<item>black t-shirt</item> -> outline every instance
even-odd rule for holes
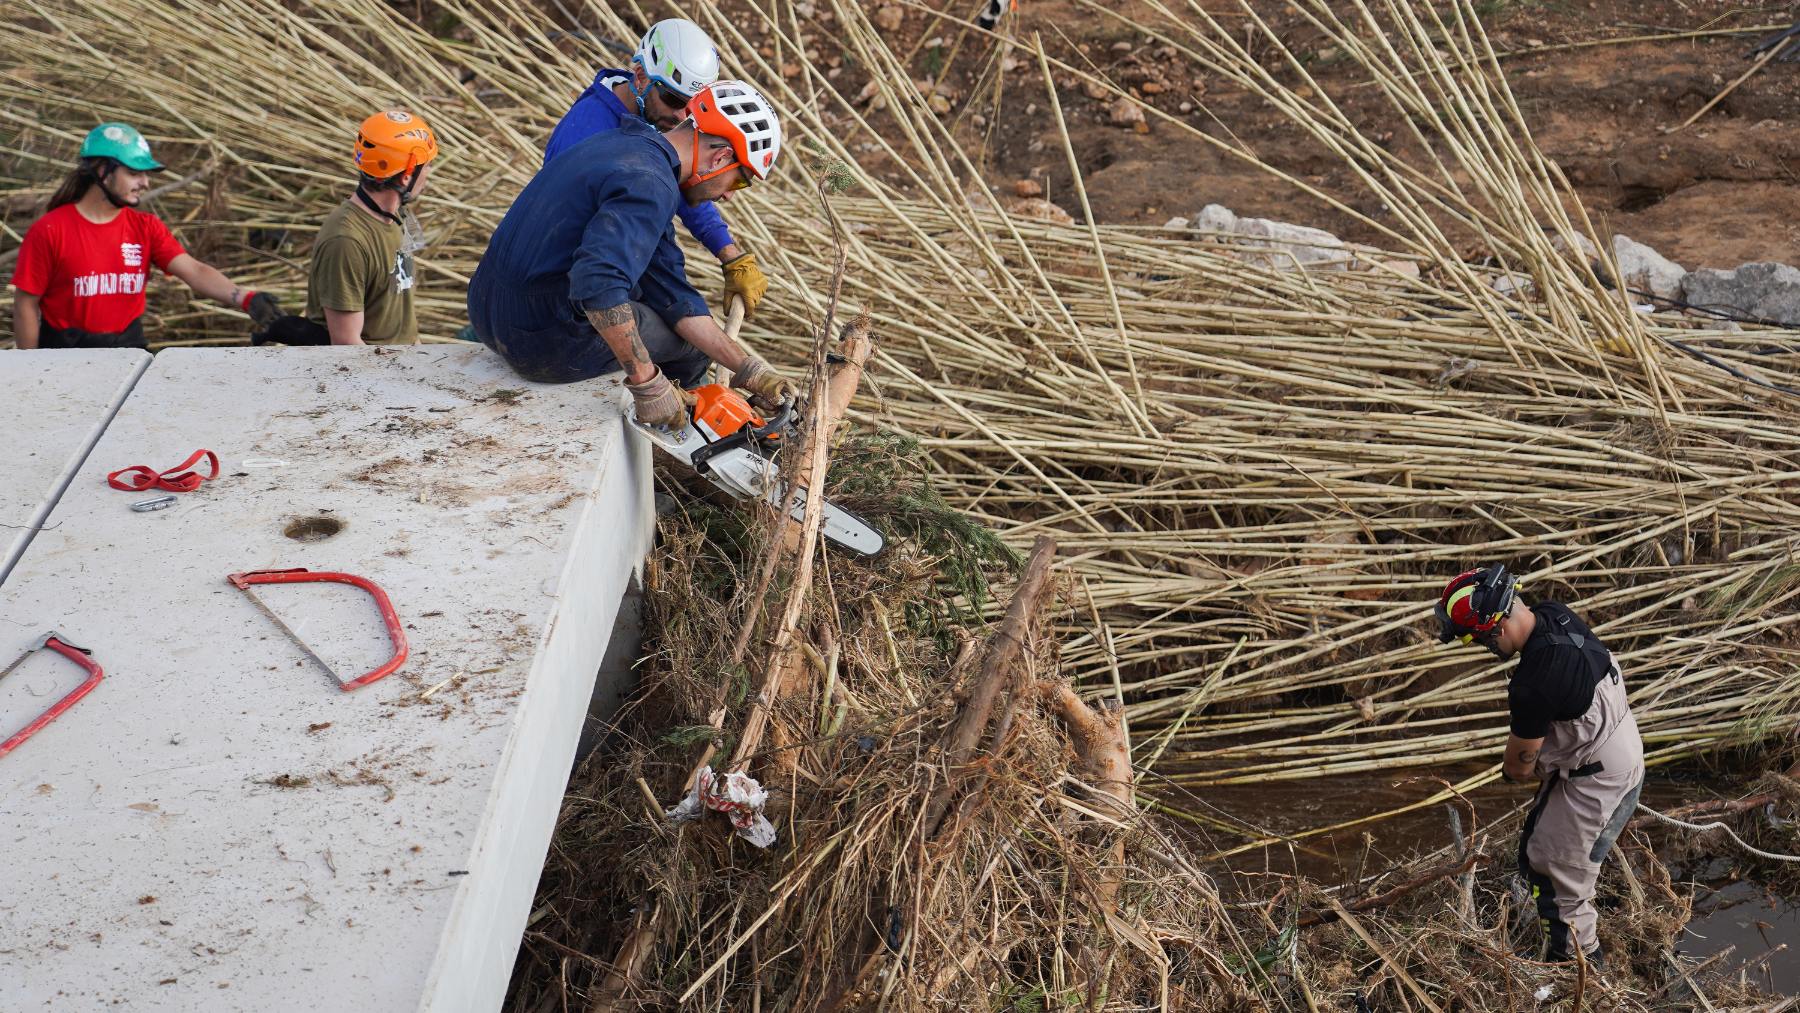
[[[1508,693],[1511,732],[1523,740],[1545,737],[1552,721],[1579,719],[1591,706],[1596,685],[1610,673],[1605,646],[1581,619],[1561,603],[1543,602],[1531,608],[1537,620],[1533,632],[1520,651],[1520,660],[1509,682]],[[1585,639],[1585,649],[1570,643],[1558,643],[1551,635],[1557,632]]]

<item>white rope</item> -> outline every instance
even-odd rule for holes
[[[1800,856],[1771,853],[1757,848],[1744,841],[1729,827],[1718,821],[1701,824],[1690,823],[1668,816],[1640,803],[1637,808],[1661,821],[1670,825],[1696,832],[1708,832],[1714,830],[1722,830],[1738,845],[1751,854],[1764,859],[1783,862],[1800,862]]]

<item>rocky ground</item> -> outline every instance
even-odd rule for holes
[[[1800,88],[1800,64],[1767,62],[1689,127],[1681,124],[1757,64],[1747,53],[1769,26],[1790,23],[1789,8],[1744,8],[1716,0],[1482,0],[1476,6],[1540,149],[1564,170],[1602,236],[1626,235],[1625,253],[1636,260],[1644,245],[1684,268],[1734,269],[1751,261],[1800,262],[1800,124],[1793,115]],[[1158,20],[1149,3],[1109,0],[1100,11],[1082,0],[1022,0],[1001,21],[1001,33],[1025,43],[1040,35],[1050,56],[1106,75],[1160,109],[1215,137],[1231,137],[1379,222],[1385,212],[1372,198],[1357,199],[1357,186],[1344,165],[1238,86],[1209,74],[1154,33]],[[1240,216],[1304,223],[1357,243],[1380,238],[1366,223],[1277,181],[1173,124],[1131,115],[1104,93],[1065,82],[1058,94],[1096,218],[1106,222],[1160,225],[1179,217],[1195,223],[1206,205],[1220,205]],[[972,19],[979,5],[969,0],[930,0],[929,4],[891,3],[876,8],[876,20],[904,41],[916,77],[944,97],[934,101],[1002,199],[1043,200],[1077,217],[1082,213],[1036,59],[926,10]],[[1282,3],[1252,0],[1251,8],[1300,54],[1309,75],[1367,133],[1395,146],[1409,143],[1366,82],[1366,71],[1328,45],[1306,45],[1318,32]],[[1800,274],[1764,270],[1751,296],[1715,278],[1700,294],[1738,316],[1800,321]],[[1642,271],[1662,274],[1657,295],[1681,297],[1680,271],[1649,257]],[[1203,6],[1223,22],[1250,24],[1242,8],[1222,0],[1206,0]],[[819,16],[820,51],[831,49],[829,16],[799,2],[800,17]],[[1277,67],[1276,78],[1295,84],[1298,72]]]
[[[1538,144],[1566,173],[1604,234],[1623,233],[1688,267],[1730,268],[1757,260],[1800,261],[1800,122],[1793,116],[1800,93],[1800,64],[1767,63],[1691,127],[1674,129],[1756,62],[1745,55],[1762,32],[1611,44],[1609,40],[1789,23],[1788,8],[1748,8],[1715,0],[1485,1],[1477,6]],[[1302,222],[1363,242],[1377,238],[1341,212],[1282,187],[1165,124],[1114,123],[1110,102],[1078,91],[1061,97],[1096,214],[1108,221],[1156,224],[1216,202],[1243,214]],[[1105,71],[1159,108],[1187,119],[1209,135],[1238,137],[1267,157],[1338,193],[1354,188],[1344,168],[1328,154],[1296,140],[1288,123],[1230,84],[1213,79],[1121,21],[1100,17],[1071,0],[1023,0],[1012,17],[1015,36],[1041,32],[1050,53]],[[1010,72],[981,153],[995,183],[1039,179],[1051,200],[1078,214],[1065,158],[1044,115],[1043,87],[1029,64]],[[1383,134],[1379,108],[1358,67],[1329,49],[1314,50],[1306,71],[1369,133]],[[1251,5],[1295,48],[1311,29],[1281,5],[1261,0]],[[946,78],[971,93],[986,53],[966,40]],[[1204,6],[1225,20],[1238,11],[1235,4],[1212,1]],[[927,16],[911,10],[901,20],[915,31],[926,31]],[[1141,4],[1109,3],[1128,19],[1146,15]],[[1379,207],[1357,207],[1379,221]],[[982,143],[971,123],[969,140]]]

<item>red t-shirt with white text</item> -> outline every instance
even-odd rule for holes
[[[148,263],[167,271],[169,263],[185,252],[159,217],[124,207],[112,221],[99,225],[83,217],[73,203],[49,211],[29,228],[20,248],[12,282],[17,290],[40,297],[44,324],[57,329],[77,329],[99,334],[120,333],[144,313]]]

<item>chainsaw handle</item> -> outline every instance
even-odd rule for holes
[[[774,415],[763,426],[752,429],[752,435],[758,439],[765,439],[770,436],[779,434],[791,424],[794,413],[794,401],[783,401],[779,405]]]
[[[775,442],[774,438],[778,437],[790,426],[794,413],[793,402],[782,402],[770,420],[760,427],[753,427],[747,424],[736,432],[722,439],[698,447],[691,453],[690,463],[699,474],[705,475],[709,473],[711,459],[730,451],[754,445],[765,446]]]

